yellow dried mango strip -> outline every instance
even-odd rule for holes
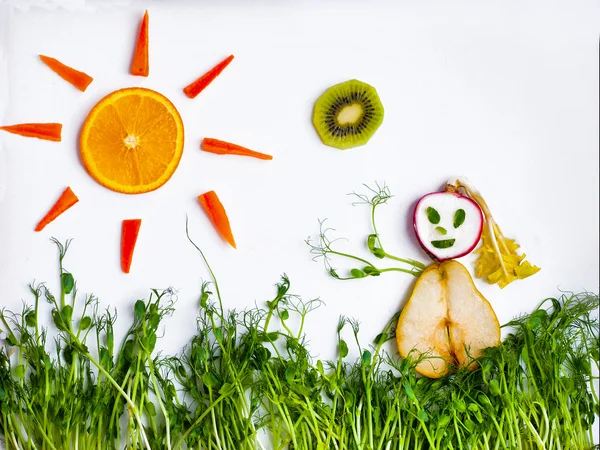
[[[494,219],[487,204],[477,189],[467,180],[459,177],[454,186],[462,191],[479,205],[485,217],[485,224],[482,235],[482,246],[474,252],[479,255],[475,263],[475,273],[478,278],[484,279],[490,284],[497,284],[500,288],[504,288],[513,281],[526,278],[538,272],[540,268],[525,260],[526,255],[516,252],[521,247],[514,240],[504,236]]]

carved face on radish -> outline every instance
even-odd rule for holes
[[[483,214],[478,204],[469,198],[461,195],[450,188],[449,191],[430,193],[421,198],[415,207],[413,218],[413,224],[417,239],[424,250],[436,261],[443,261],[458,258],[469,254],[477,245],[481,237],[483,226]]]

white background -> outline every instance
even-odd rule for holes
[[[376,180],[387,183],[395,196],[379,213],[379,228],[388,252],[427,261],[411,231],[410,217],[415,201],[457,175],[467,176],[482,192],[506,235],[516,238],[531,262],[542,267],[540,274],[502,289],[477,282],[503,323],[516,314],[532,310],[545,297],[559,295],[559,290],[599,292],[598,36],[600,29],[600,4],[596,1],[429,1],[243,2],[163,3],[96,9],[97,3],[67,2],[87,9],[11,8],[0,1],[0,123],[63,122],[62,144],[0,134],[0,306],[16,310],[27,297],[27,283],[37,279],[56,287],[56,251],[49,238],[75,238],[65,266],[75,274],[81,292],[98,294],[102,306],[117,306],[121,326],[126,326],[134,300],[147,296],[150,287],[179,289],[177,312],[167,323],[161,349],[177,352],[193,335],[200,283],[208,273],[184,234],[187,213],[192,235],[208,256],[219,279],[227,308],[243,308],[262,304],[274,295],[274,284],[284,271],[292,279],[292,291],[306,298],[319,297],[327,304],[312,315],[306,327],[314,356],[326,358],[333,356],[335,327],[339,315],[359,318],[366,346],[407,297],[415,279],[405,274],[388,274],[379,278],[342,282],[328,278],[321,263],[313,263],[304,239],[318,232],[318,219],[329,218],[329,224],[350,240],[340,248],[365,255],[364,240],[370,229],[367,207],[354,207],[346,194]],[[174,102],[185,122],[186,140],[182,162],[170,182],[154,193],[130,197],[104,189],[89,177],[78,160],[77,135],[88,110],[110,91],[129,86],[144,86],[160,91]],[[342,152],[322,145],[311,125],[313,103],[327,87],[354,77],[376,87],[386,111],[383,125],[366,146]],[[228,211],[238,246],[236,251],[220,240],[195,200],[199,193],[215,189]],[[136,33],[145,5],[150,9],[150,78],[127,75]],[[198,149],[204,136],[223,139],[274,155],[272,162],[207,154]],[[77,91],[44,66],[36,56],[41,53],[55,57],[96,78],[85,94]],[[124,218],[143,218],[131,274],[122,274],[119,262],[120,225]],[[32,231],[36,223],[68,184],[81,201],[39,234]],[[184,96],[182,88],[231,53],[236,58],[220,77],[193,101]],[[472,256],[461,260],[472,271]]]

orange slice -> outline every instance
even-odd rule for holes
[[[82,162],[89,174],[99,183],[107,188],[120,193],[133,194],[145,193],[158,189],[168,181],[176,170],[182,155],[184,142],[184,129],[182,120],[174,105],[165,97],[157,92],[143,88],[127,88],[113,92],[101,100],[90,112],[84,123],[80,135],[80,154]]]

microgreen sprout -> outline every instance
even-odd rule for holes
[[[314,243],[310,237],[305,241],[310,248],[310,252],[314,255],[314,260],[323,259],[327,272],[333,277],[340,280],[348,280],[380,275],[387,272],[402,272],[418,277],[426,266],[421,262],[411,259],[400,258],[389,253],[384,249],[376,224],[376,209],[380,206],[386,204],[392,196],[387,185],[380,186],[377,182],[376,187],[372,188],[366,185],[367,193],[351,193],[357,200],[352,205],[359,205],[364,204],[370,206],[370,215],[373,232],[367,236],[366,243],[369,252],[378,259],[389,259],[402,263],[404,267],[395,267],[381,268],[376,266],[365,258],[340,251],[334,248],[334,244],[344,238],[329,238],[335,230],[325,225],[325,220],[319,221],[320,228],[318,242]],[[341,276],[336,268],[331,265],[334,257],[350,261],[359,266],[350,269],[346,276]]]
[[[520,315],[505,325],[507,336],[499,346],[485,350],[470,368],[462,368],[438,380],[419,377],[414,369],[428,354],[401,359],[387,347],[395,337],[397,312],[368,346],[361,342],[359,321],[342,316],[333,332],[338,352],[332,360],[314,359],[304,328],[312,312],[323,304],[319,299],[304,301],[291,292],[291,282],[285,274],[276,285],[274,296],[264,304],[241,311],[226,310],[216,290],[216,280],[204,281],[200,288],[196,334],[178,356],[156,355],[157,342],[164,334],[162,323],[173,313],[177,293],[172,289],[151,291],[147,300],[136,300],[132,306],[133,320],[120,345],[115,342],[116,310],[99,311],[98,300],[89,294],[79,303],[74,281],[63,275],[67,244],[59,248],[61,292],[57,297],[42,283],[30,285],[34,306],[25,305],[19,314],[0,309],[0,329],[5,342],[0,349],[0,435],[7,450],[115,450],[119,449],[193,450],[293,450],[524,449],[592,449],[594,422],[600,414],[597,387],[600,358],[599,349],[598,295],[590,293],[570,294],[544,301],[530,314]],[[53,319],[48,329],[39,326],[44,314]]]

